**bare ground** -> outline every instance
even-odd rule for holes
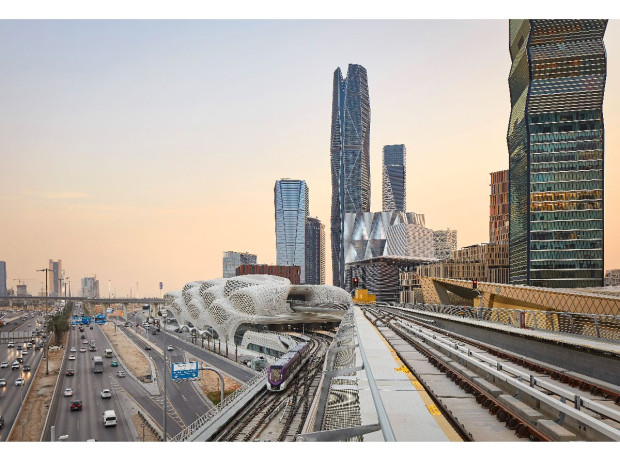
[[[39,442],[44,426],[52,398],[62,360],[64,356],[65,349],[54,351],[49,351],[49,375],[45,375],[46,364],[45,360],[42,360],[37,371],[31,388],[25,400],[20,414],[16,420],[16,426],[7,441],[21,441],[22,428],[20,424],[21,418],[27,418],[27,425],[23,430],[23,442]],[[64,337],[63,346],[66,347],[69,333],[67,332]]]
[[[113,325],[106,324],[101,326],[119,358],[124,368],[130,371],[135,376],[140,379],[145,379],[144,377],[151,374],[151,370],[148,361],[141,351],[137,349],[134,343],[127,338],[122,331],[117,330],[115,334]],[[151,380],[145,380],[145,382],[151,382]]]
[[[201,371],[201,375],[197,382],[199,386],[206,395],[213,392],[220,393],[220,381],[219,377],[216,373],[209,371]],[[233,391],[239,389],[241,386],[241,384],[234,380],[229,378],[224,375],[224,391]]]
[[[139,436],[141,441],[148,442],[160,442],[160,438],[154,434],[148,426],[143,428],[143,421],[138,414],[131,415],[131,419]]]

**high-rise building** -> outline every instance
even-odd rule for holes
[[[48,267],[50,271],[47,272],[48,286],[48,291],[49,295],[56,296],[60,296],[62,293],[62,286],[64,283],[64,277],[61,260],[55,261],[49,258],[49,265]]]
[[[370,175],[370,109],[367,72],[363,66],[356,64],[349,64],[345,79],[339,68],[334,72],[330,155],[331,161],[332,187],[331,236],[333,286],[344,287],[344,222],[346,213],[370,212],[370,196],[371,192]]]
[[[620,286],[620,269],[613,269],[611,270],[607,270],[605,274],[604,285],[605,286]]]
[[[88,298],[99,298],[99,281],[94,277],[86,277],[82,278],[81,283],[81,296]]]
[[[406,211],[406,152],[405,145],[400,145],[388,145],[383,147],[383,176],[382,195],[383,198],[382,211]]]
[[[224,251],[223,254],[223,278],[230,278],[235,276],[236,269],[239,265],[246,264],[257,264],[257,256],[253,254],[247,252],[243,253],[231,251]]]
[[[4,297],[7,296],[7,287],[6,280],[7,282],[6,266],[6,262],[4,261],[0,261],[0,297]]]
[[[306,275],[305,284],[325,284],[325,227],[318,218],[308,217],[306,225],[306,266],[305,271]]]
[[[509,156],[510,249],[510,283],[544,287],[576,287],[603,286],[603,114],[602,109],[606,75],[606,55],[603,41],[607,20],[510,20],[509,33],[512,64],[509,77],[511,112],[507,136]]]
[[[490,209],[489,232],[489,243],[508,243],[509,239],[509,194],[508,169],[490,173],[491,179]]]
[[[435,252],[435,258],[439,260],[445,260],[449,258],[451,254],[457,250],[457,231],[448,228],[447,230],[435,230],[433,236]]]
[[[287,266],[260,264],[240,264],[235,271],[235,276],[249,275],[254,274],[260,274],[276,276],[287,278],[293,284],[300,284],[301,270],[299,266],[295,265],[291,266]]]
[[[433,236],[433,230],[426,228],[420,224],[410,223],[399,223],[388,227],[386,233],[387,238],[386,243],[385,255],[392,257],[406,257],[424,260],[435,261],[435,252]]]
[[[276,181],[274,189],[275,221],[276,245],[276,264],[283,266],[300,266],[301,272],[301,284],[305,283],[306,241],[306,225],[309,209],[309,201],[308,188],[305,181],[300,180],[283,179]]]

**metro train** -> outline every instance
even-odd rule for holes
[[[306,360],[310,356],[311,342],[303,342],[298,344],[279,359],[268,367],[267,381],[266,386],[269,391],[281,391],[285,389]]]

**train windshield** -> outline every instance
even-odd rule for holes
[[[282,378],[282,367],[280,366],[273,366],[273,364],[270,368],[270,380],[273,382],[277,382],[281,380]]]

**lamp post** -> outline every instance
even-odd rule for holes
[[[167,405],[167,357],[166,334],[166,330],[165,326],[167,314],[167,311],[162,311],[163,324],[163,328],[164,366],[164,393],[163,416],[163,441],[167,443],[167,411],[166,413]]]
[[[45,282],[46,286],[45,290],[46,292],[45,307],[45,311],[46,333],[48,333],[47,324],[49,319],[48,308],[48,274],[47,276],[48,271],[53,271],[48,268],[43,268],[45,269],[35,270],[38,272],[45,272]],[[48,354],[49,340],[49,335],[45,339],[45,348],[46,370],[46,375],[49,375],[49,358]]]

